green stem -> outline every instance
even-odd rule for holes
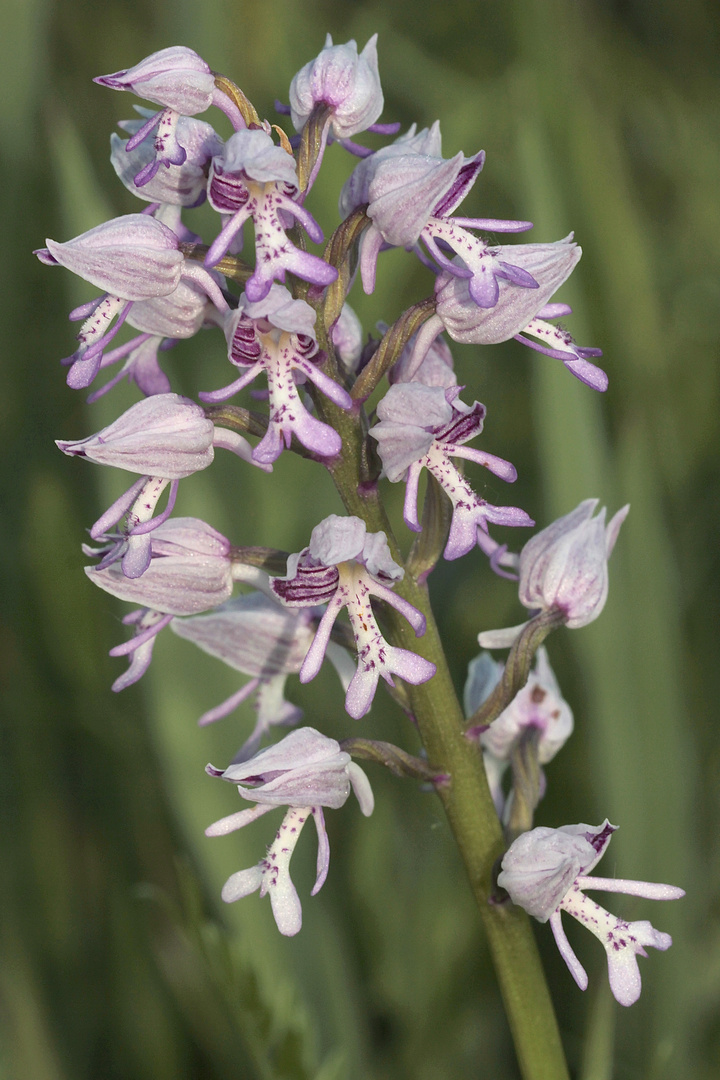
[[[390,608],[387,612],[391,643],[410,649],[436,664],[436,675],[423,685],[407,687],[427,757],[434,769],[451,777],[450,783],[437,788],[466,867],[488,938],[524,1080],[567,1080],[568,1074],[554,1011],[528,916],[513,904],[493,905],[490,901],[493,890],[493,866],[505,849],[501,826],[488,787],[480,752],[464,732],[466,722],[458,700],[430,605],[427,588],[407,572],[394,590],[424,613],[428,625],[425,634],[416,640],[409,624]],[[330,404],[321,406],[325,418],[341,433],[344,454],[330,470],[348,513],[362,518],[371,531],[385,530],[394,559],[400,555],[375,485],[358,485],[358,476],[363,476],[362,430],[359,416],[343,412]]]

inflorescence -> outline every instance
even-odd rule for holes
[[[477,493],[463,463],[480,465],[508,484],[517,478],[512,463],[469,443],[485,436],[486,408],[458,385],[446,336],[458,344],[496,344],[514,339],[562,363],[572,375],[597,392],[608,388],[598,349],[580,346],[555,322],[571,309],[554,297],[582,256],[572,234],[553,242],[496,243],[487,234],[525,233],[530,221],[463,217],[455,213],[485,167],[485,151],[443,159],[439,124],[397,135],[399,125],[378,123],[383,106],[375,35],[359,54],[355,42],[335,46],[329,35],[324,49],[292,79],[287,107],[294,135],[261,118],[241,90],[188,47],[169,47],[96,82],[152,103],[111,137],[111,162],[120,180],[146,206],[63,243],[48,239],[36,256],[47,265],[67,267],[101,294],[69,315],[81,323],[66,382],[96,399],[124,379],[136,386],[140,399],[110,425],[82,440],[57,442],[62,452],[133,473],[133,483],[91,527],[86,575],[102,589],[137,606],[124,620],[133,635],[111,651],[130,660],[112,688],[121,691],[144,675],[157,634],[167,626],[248,678],[237,692],[199,718],[209,724],[253,698],[258,719],[229,767],[206,771],[236,785],[247,807],[210,826],[208,836],[225,835],[282,806],[286,815],[259,864],[231,875],[222,892],[225,901],[267,892],[280,933],[297,934],[303,916],[288,866],[302,827],[312,816],[318,833],[317,893],[328,873],[329,846],[322,808],[340,809],[354,790],[363,815],[374,809],[370,782],[342,745],[301,722],[303,712],[285,696],[289,679],[313,680],[327,655],[341,680],[347,714],[358,721],[370,711],[381,678],[410,716],[413,693],[437,673],[434,662],[394,642],[424,635],[427,618],[395,589],[409,572],[422,585],[440,557],[456,561],[479,546],[495,572],[517,583],[528,622],[478,636],[484,648],[512,650],[505,666],[484,651],[471,663],[464,695],[469,752],[481,754],[507,843],[493,902],[514,903],[550,926],[572,975],[583,989],[588,978],[563,933],[562,910],[586,924],[608,951],[611,989],[620,1004],[630,1005],[641,992],[637,960],[647,945],[667,950],[672,939],[644,922],[623,922],[586,898],[585,890],[600,889],[667,901],[683,895],[677,887],[588,876],[615,830],[608,824],[533,828],[533,815],[547,784],[543,770],[573,731],[573,719],[541,642],[556,626],[582,627],[600,615],[608,593],[608,562],[628,507],[606,522],[591,498],[531,538],[517,555],[491,535],[495,526],[530,527],[535,523],[521,507],[492,505]],[[355,474],[356,492],[377,492],[380,482],[405,483],[404,522],[411,534],[425,534],[422,559],[404,562],[394,538],[354,514],[330,516],[318,523],[299,554],[235,545],[203,520],[173,515],[181,479],[211,466],[217,447],[241,458],[237,469],[270,472],[282,452],[298,452],[337,478],[350,468],[341,425],[353,425],[363,448]],[[420,260],[435,277],[431,296],[368,339],[346,299],[357,273],[366,294],[375,289],[377,263],[394,246]],[[197,401],[174,392],[163,362],[170,346],[201,333],[227,350],[227,385],[197,388]],[[325,237],[305,203],[332,143],[359,160],[339,195],[341,222],[320,254],[307,250]],[[206,201],[218,216],[212,236],[194,233],[191,211]],[[395,749],[407,776],[432,777],[431,765]],[[233,131],[225,140],[199,115],[220,108]],[[367,130],[395,139],[373,153],[354,139]],[[252,384],[257,410],[231,403]],[[245,231],[253,229],[254,262],[244,258]],[[422,471],[429,477],[423,514],[419,502]],[[120,345],[115,339],[124,324],[136,331]],[[377,387],[382,392],[371,413],[364,405]],[[273,743],[274,727],[294,729]],[[344,608],[350,627],[335,623]]]

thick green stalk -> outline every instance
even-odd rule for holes
[[[491,797],[482,761],[476,745],[463,734],[466,724],[451,678],[426,589],[407,572],[394,590],[423,612],[427,621],[426,633],[417,640],[408,624],[390,608],[387,612],[391,643],[411,649],[434,663],[437,669],[435,676],[423,685],[407,687],[429,762],[437,772],[451,776],[449,784],[437,787],[466,868],[488,937],[524,1080],[567,1080],[568,1074],[553,1007],[527,914],[511,904],[492,904],[493,866],[505,847],[500,823]],[[343,437],[343,458],[330,470],[348,512],[363,519],[371,531],[385,530],[395,559],[400,556],[375,485],[358,485],[358,476],[362,476],[362,434],[358,418],[331,406],[321,406],[326,418]]]

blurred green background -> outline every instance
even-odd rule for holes
[[[370,766],[378,808],[367,822],[352,803],[329,819],[333,862],[326,887],[311,900],[315,839],[304,837],[292,862],[306,921],[297,939],[279,937],[267,902],[254,897],[225,909],[218,890],[229,873],[257,862],[268,836],[260,824],[228,839],[205,840],[205,825],[236,808],[232,790],[205,777],[204,762],[226,763],[248,731],[250,709],[200,732],[195,719],[238,687],[237,677],[171,634],[161,636],[149,675],[117,697],[109,687],[124,665],[106,652],[126,636],[119,619],[129,609],[86,583],[79,543],[124,480],[58,454],[52,441],[94,432],[134,399],[122,389],[91,408],[65,386],[59,359],[72,351],[67,310],[94,294],[64,271],[44,269],[29,253],[49,236],[63,241],[111,216],[140,208],[116,181],[107,157],[109,133],[136,100],[92,85],[91,76],[125,67],[168,44],[187,44],[238,83],[269,118],[296,70],[320,50],[328,29],[337,42],[378,33],[386,120],[442,122],[445,155],[486,149],[489,161],[462,213],[531,218],[539,241],[576,233],[585,258],[560,296],[576,308],[569,325],[580,344],[602,345],[611,382],[605,398],[580,385],[557,363],[511,343],[491,349],[454,348],[460,380],[488,406],[485,446],[518,465],[516,491],[474,473],[490,501],[519,503],[543,526],[587,496],[633,508],[611,563],[611,596],[602,618],[585,630],[554,635],[550,655],[576,719],[576,735],[552,766],[538,822],[551,825],[608,818],[621,827],[600,872],[684,885],[688,897],[672,906],[618,898],[615,909],[673,934],[674,948],[641,962],[645,990],[638,1005],[623,1011],[608,994],[604,954],[586,935],[570,935],[590,973],[590,991],[578,992],[544,927],[537,927],[573,1075],[581,1080],[715,1078],[720,1052],[720,860],[718,850],[718,748],[713,713],[720,691],[716,646],[720,565],[717,542],[720,264],[718,8],[711,0],[561,0],[414,2],[162,0],[22,0],[6,7],[1,44],[4,256],[0,264],[4,312],[2,612],[0,658],[3,686],[0,1055],[2,1080],[333,1080],[514,1078],[518,1074],[476,911],[435,798]],[[317,519],[340,508],[329,483],[306,463],[283,458],[269,480],[219,456],[212,470],[183,482],[177,512],[200,515],[236,542],[300,550]],[[520,620],[513,587],[493,576],[478,553],[436,570],[431,583],[459,688],[479,630]],[[310,722],[339,737],[361,731],[415,748],[414,735],[384,696],[360,729],[347,720],[335,676],[324,671],[310,687],[289,686]],[[368,328],[430,292],[428,274],[401,251],[387,257],[373,298],[352,297]],[[202,335],[174,351],[168,370],[187,393],[220,385],[226,371],[218,338]],[[334,148],[309,206],[329,233],[336,222],[335,199],[353,161]]]

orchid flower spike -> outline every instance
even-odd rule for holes
[[[198,723],[203,726],[224,717],[253,695],[257,716],[255,728],[235,758],[234,762],[243,761],[256,753],[264,736],[275,726],[294,726],[302,717],[302,710],[284,698],[287,675],[298,673],[312,641],[321,610],[309,608],[292,610],[259,592],[236,597],[205,614],[172,620],[171,629],[180,637],[192,642],[205,652],[222,660],[232,668],[252,678],[224,702],[203,714]],[[344,688],[348,686],[355,669],[346,651],[334,642],[329,642],[328,657],[336,668]]]
[[[249,760],[232,765],[224,771],[207,766],[209,774],[237,784],[240,797],[257,805],[220,820],[206,830],[207,836],[221,836],[243,827],[279,806],[287,806],[288,810],[265,857],[255,866],[232,875],[223,887],[222,898],[229,903],[259,890],[261,897],[269,894],[276,923],[281,933],[288,936],[296,935],[302,927],[302,912],[299,898],[290,876],[290,861],[302,828],[310,815],[314,819],[318,836],[317,878],[311,895],[316,894],[325,882],[329,866],[329,845],[322,807],[338,809],[346,803],[352,787],[365,817],[372,813],[374,803],[372,790],[365,774],[336,741],[307,726],[291,733],[275,745],[261,751]]]
[[[644,947],[650,946],[664,952],[673,944],[670,935],[655,930],[648,921],[627,922],[612,915],[585,895],[585,889],[615,892],[657,900],[672,900],[684,896],[684,890],[675,886],[628,880],[587,876],[603,855],[615,828],[607,820],[597,828],[582,823],[556,829],[540,827],[521,835],[510,847],[503,858],[498,884],[507,891],[512,901],[541,922],[549,921],[560,952],[578,986],[583,990],[587,988],[589,978],[569,943],[562,926],[561,912],[565,911],[582,923],[600,940],[607,953],[611,991],[620,1005],[629,1006],[640,997],[641,979],[636,957],[647,956]]]
[[[248,302],[259,302],[266,297],[274,280],[284,283],[286,271],[323,288],[337,279],[337,270],[322,259],[294,246],[285,233],[294,219],[316,244],[322,241],[323,233],[316,221],[296,198],[299,193],[296,164],[291,154],[276,144],[264,129],[237,131],[227,142],[222,153],[212,159],[208,188],[210,205],[224,217],[223,228],[208,250],[205,265],[210,268],[219,262],[239,236],[245,222],[252,217],[255,231],[256,261],[255,270],[244,286]]]
[[[273,284],[263,299],[254,303],[249,301],[246,293],[241,296],[237,309],[227,317],[225,327],[229,359],[243,374],[221,390],[201,393],[199,397],[208,402],[223,401],[251,383],[263,371],[268,379],[269,419],[267,433],[252,452],[253,462],[268,466],[278,458],[284,447],[289,448],[293,434],[302,445],[322,458],[334,457],[341,451],[341,437],[334,428],[310,415],[303,404],[298,391],[297,381],[307,379],[340,408],[349,409],[353,403],[347,391],[321,370],[316,361],[326,358],[319,351],[316,339],[314,310],[304,300],[295,300],[285,287]]]
[[[392,384],[376,410],[380,421],[368,432],[378,443],[378,451],[387,477],[393,483],[404,480],[406,484],[404,519],[409,528],[417,532],[421,531],[417,507],[418,491],[421,472],[425,467],[435,478],[453,503],[451,527],[444,553],[445,560],[456,559],[470,551],[479,542],[479,533],[487,534],[488,522],[512,526],[532,526],[533,520],[518,507],[496,507],[481,499],[449,458],[456,457],[480,464],[507,482],[516,480],[516,470],[509,462],[483,451],[467,448],[462,445],[482,432],[486,409],[479,401],[469,407],[459,400],[457,387],[428,386],[418,382]]]
[[[414,653],[391,645],[384,639],[376,621],[370,602],[371,595],[380,598],[400,612],[408,621],[418,637],[425,632],[425,618],[416,608],[392,592],[391,586],[403,577],[404,571],[392,559],[384,532],[367,534],[365,523],[360,518],[331,515],[313,529],[309,546],[289,558],[286,578],[272,578],[272,589],[287,606],[304,607],[327,602],[327,607],[299,674],[301,683],[309,682],[319,671],[336,617],[343,606],[347,609],[357,648],[357,670],[348,687],[344,706],[350,716],[358,720],[370,710],[380,676],[392,686],[394,674],[413,684],[423,683],[435,674],[435,665]]]
[[[268,576],[258,568],[233,562],[229,540],[204,522],[195,518],[173,518],[160,525],[149,535],[150,557],[148,567],[140,578],[125,576],[117,562],[105,558],[97,565],[84,567],[88,578],[105,591],[123,600],[138,604],[142,607],[123,619],[124,624],[135,626],[134,638],[110,651],[111,656],[131,655],[131,664],[127,672],[115,681],[112,690],[119,691],[137,681],[149,666],[156,635],[178,615],[193,615],[224,603],[230,597],[235,581],[242,581],[259,588],[264,587]],[[88,555],[103,554],[85,545],[82,550]]]
[[[235,103],[215,85],[215,75],[205,61],[191,49],[183,46],[174,46],[152,54],[133,67],[93,79],[99,84],[117,90],[129,90],[138,96],[161,106],[161,111],[151,115],[126,143],[126,150],[129,154],[154,132],[154,152],[135,177],[134,182],[139,189],[153,179],[162,165],[168,168],[185,164],[192,142],[187,137],[187,130],[180,127],[181,117],[195,116],[206,111],[213,103],[228,115],[235,129],[243,128],[245,123]]]
[[[138,402],[100,432],[79,441],[57,441],[58,446],[66,455],[82,457],[100,464],[110,465],[143,475],[91,527],[90,536],[98,541],[127,514],[122,540],[103,561],[102,566],[121,558],[123,573],[130,578],[140,577],[148,568],[151,558],[151,533],[167,520],[173,509],[180,479],[208,467],[213,462],[215,445],[224,447],[251,462],[251,447],[241,435],[223,428],[216,428],[200,406],[186,398],[171,393],[154,395]],[[154,519],[153,514],[162,493],[169,483],[170,491],[167,509]]]

